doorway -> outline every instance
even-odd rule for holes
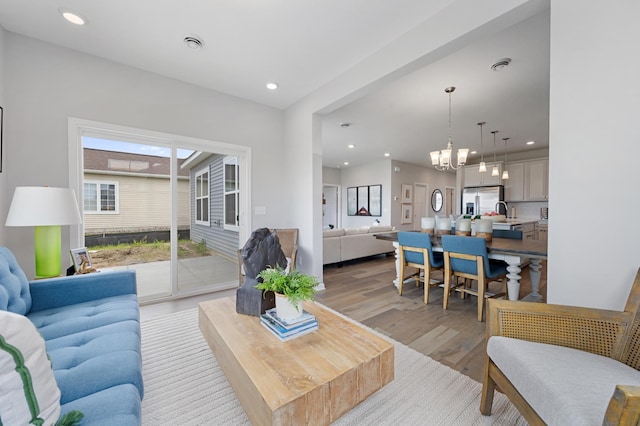
[[[323,187],[322,210],[323,218],[323,229],[336,229],[341,227],[341,222],[339,214],[340,208],[340,185],[324,184]]]
[[[169,135],[162,138],[142,130],[121,128],[111,125],[98,126],[94,123],[70,119],[70,164],[77,164],[77,169],[69,181],[77,184],[75,189],[84,212],[83,224],[71,233],[72,246],[87,247],[99,270],[132,269],[136,271],[140,302],[182,297],[239,287],[237,250],[246,238],[247,220],[242,220],[248,201],[247,173],[248,157],[241,150],[218,153],[212,151],[216,144],[208,143],[204,146],[200,141]]]
[[[453,187],[445,187],[445,213],[446,217],[449,217],[454,214],[455,206],[455,188]]]
[[[413,210],[414,208],[413,227],[414,230],[421,230],[421,218],[430,216],[430,207],[428,202],[429,198],[429,185],[425,183],[414,183],[414,203]]]

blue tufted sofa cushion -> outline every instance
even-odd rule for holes
[[[45,340],[55,379],[61,392],[61,415],[73,410],[84,412],[83,426],[140,425],[143,390],[139,310],[136,292],[136,279],[134,271],[102,272],[84,275],[46,279],[29,282],[10,251],[0,246],[0,308],[24,315],[31,320]]]
[[[0,309],[23,315],[30,311],[32,301],[27,277],[19,266],[15,257],[11,251],[5,247],[0,247]]]

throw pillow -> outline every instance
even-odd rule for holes
[[[50,361],[47,355],[44,340],[30,320],[21,315],[0,310],[0,415],[1,423],[7,425],[23,425],[30,424],[55,425],[60,415],[60,391],[55,380]]]

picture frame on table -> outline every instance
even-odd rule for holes
[[[401,202],[404,203],[412,203],[413,185],[409,184],[402,184],[401,187],[402,191],[401,196]]]
[[[412,209],[412,205],[410,204],[402,204],[402,209],[401,224],[411,224],[412,222],[412,218],[413,214]]]
[[[82,268],[82,263],[86,258],[85,269],[92,267],[92,263],[90,255],[86,247],[71,249],[70,252],[74,268],[76,272],[80,272]]]

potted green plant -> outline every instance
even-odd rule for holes
[[[276,296],[276,311],[279,317],[285,320],[295,319],[303,314],[302,304],[303,301],[314,300],[314,296],[318,282],[314,276],[304,274],[296,270],[286,272],[283,268],[279,267],[274,268],[270,267],[260,272],[257,277],[263,281],[257,284],[256,288],[266,291],[273,291]]]

